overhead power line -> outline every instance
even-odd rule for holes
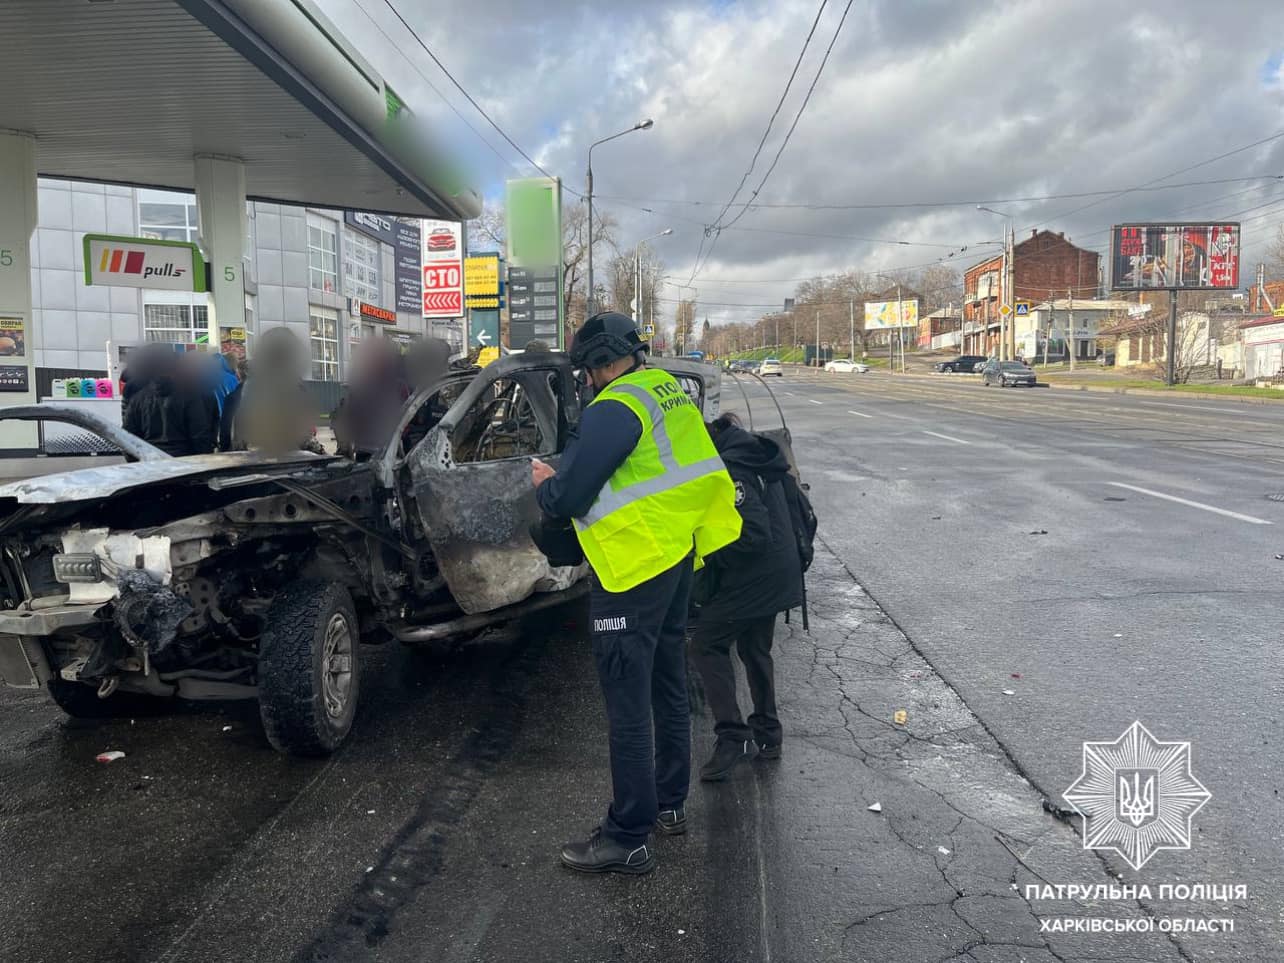
[[[777,165],[795,130],[814,92],[850,10],[853,0],[848,0],[841,17],[819,66],[789,129],[786,133],[771,164],[756,188],[752,191],[751,200],[757,199]],[[699,253],[688,283],[693,282],[703,264],[708,263],[722,231],[727,225],[722,225],[720,221],[731,204],[731,201],[711,226],[706,229],[706,237],[712,232],[712,239],[701,263]],[[745,206],[729,224],[734,225],[749,208]],[[823,2],[817,14],[817,22],[825,4]],[[739,187],[732,197],[732,202],[739,191]],[[700,249],[703,251],[703,240]],[[811,30],[815,31],[815,23]]]
[[[1029,226],[1035,229],[1051,222],[1069,217],[1114,198],[1135,192],[1243,152],[1272,141],[1284,137],[1284,130],[1197,163],[1182,168],[1134,187],[1098,199],[1074,209],[1033,224]]]
[[[811,84],[801,104],[789,129],[781,143],[773,160],[758,186],[752,193],[751,202],[757,199],[777,165],[808,105],[844,25],[854,0],[848,0],[842,15]],[[750,209],[746,205],[723,229],[732,226]]]
[[[1051,200],[1077,199],[1110,195],[1115,196],[1127,192],[1156,192],[1183,188],[1267,180],[1284,181],[1284,174],[1259,174],[1250,176],[1186,182],[1138,188],[1115,188],[1095,191],[1073,192],[998,198],[986,198],[917,202],[865,203],[779,203],[744,201],[730,206],[751,206],[762,209],[826,211],[865,210],[925,209],[947,207],[974,207],[978,204],[985,205],[1040,202]],[[594,196],[623,203],[684,205],[689,206],[714,206],[717,202],[668,198],[641,199],[602,195]]]
[[[719,222],[733,204],[754,168],[795,79],[828,1],[822,0],[792,70],[751,159],[738,185],[713,221],[715,225]]]

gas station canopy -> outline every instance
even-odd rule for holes
[[[247,197],[274,202],[461,220],[476,216],[482,202],[427,135],[423,125],[310,0],[3,0],[0,11],[0,128],[35,134],[38,173],[45,176],[187,190],[195,189],[194,155],[215,155],[243,161]]]

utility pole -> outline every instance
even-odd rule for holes
[[[1067,326],[1070,346],[1069,355],[1069,369],[1072,374],[1075,368],[1077,349],[1077,341],[1075,334],[1073,309],[1074,291],[1069,291],[1069,302]]]
[[[1175,288],[1169,288],[1170,304],[1168,327],[1167,361],[1166,382],[1168,386],[1176,385],[1176,358],[1177,336],[1177,297],[1178,293]]]
[[[1049,344],[1054,330],[1054,300],[1049,300],[1049,317],[1045,339],[1043,355],[1043,362],[1045,366],[1048,364]]]
[[[1015,313],[1015,222],[1010,225],[1007,267],[1009,274],[1008,279],[1009,305]],[[1012,320],[1009,324],[1008,360],[1012,360],[1015,356],[1015,315],[1011,315]]]
[[[849,300],[849,313],[850,335],[850,352],[849,356],[850,360],[854,362],[855,358],[854,349],[854,300]]]
[[[998,355],[1000,361],[1006,360],[1007,329],[1007,316],[1004,315],[1003,308],[1008,302],[1010,295],[1007,291],[1008,277],[1007,263],[1008,259],[1008,247],[1007,243],[1008,233],[1005,226],[1000,285],[999,311],[1000,319],[1000,333]]]
[[[904,323],[904,319],[902,293],[902,286],[898,281],[897,286],[898,318],[898,322],[897,331],[900,350],[900,369],[903,374],[905,370],[904,345],[904,335],[903,331]]]
[[[820,368],[820,312],[817,308],[816,315],[816,335],[814,351],[814,357],[816,362],[816,366]]]

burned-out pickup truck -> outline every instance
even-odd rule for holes
[[[174,458],[90,414],[43,405],[3,410],[0,419],[55,420],[92,432],[121,452],[126,462],[0,485],[0,677],[11,686],[44,688],[73,717],[142,715],[169,700],[257,698],[268,740],[282,752],[317,755],[335,750],[351,728],[360,688],[360,644],[393,640],[414,644],[457,638],[567,600],[584,591],[585,568],[552,568],[528,535],[538,513],[530,481],[530,456],[556,465],[581,412],[580,388],[564,353],[509,356],[485,368],[453,372],[408,400],[385,448],[368,461],[302,453],[274,457],[248,452]],[[663,361],[710,417],[718,411],[719,369],[692,361]]]

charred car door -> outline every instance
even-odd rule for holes
[[[483,613],[521,601],[534,593],[567,588],[582,576],[583,569],[553,569],[529,536],[529,526],[540,517],[530,477],[530,459],[536,456],[556,467],[567,442],[569,429],[578,419],[579,409],[572,369],[565,355],[545,353],[504,357],[476,374],[437,423],[406,456],[403,482],[411,488],[407,502],[414,505],[439,570],[458,606],[467,614]]]

